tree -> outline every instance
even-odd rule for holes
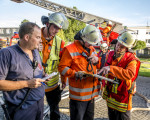
[[[132,50],[136,50],[145,49],[146,47],[146,45],[145,41],[137,40],[136,39],[135,45],[132,49]]]
[[[86,24],[80,21],[70,18],[68,18],[69,24],[69,26],[67,30],[64,30],[65,37],[67,42],[71,42],[75,40],[74,39],[75,34],[86,26]]]
[[[20,25],[26,22],[29,22],[29,20],[25,19],[23,21],[22,20]]]
[[[59,36],[64,40],[66,44],[69,42],[73,42],[74,40],[74,38],[75,34],[86,26],[86,23],[80,21],[70,18],[68,18],[69,24],[69,26],[67,30],[63,30],[63,33],[61,30],[58,34],[58,36]],[[75,7],[73,7],[73,9],[78,9]],[[64,37],[63,35],[64,33]]]

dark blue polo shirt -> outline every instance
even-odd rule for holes
[[[42,78],[43,74],[43,70],[40,56],[37,49],[32,51],[33,52],[34,60],[36,60],[38,61],[38,65],[34,72],[31,61],[26,53],[23,52],[23,51],[19,46],[18,44],[15,45],[11,46],[0,50],[0,80],[9,80],[13,81],[28,80],[35,78]],[[4,97],[6,101],[8,101],[13,104],[18,105],[19,105],[24,98],[28,88],[24,88],[24,89],[15,90],[13,91],[3,92]],[[46,88],[42,85],[41,87],[35,88],[32,89],[26,101],[22,106],[23,109],[27,108],[28,106],[34,104],[36,100],[37,101],[44,97],[45,89]]]

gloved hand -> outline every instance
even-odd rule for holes
[[[79,79],[81,80],[86,77],[85,72],[83,71],[77,71],[79,72],[75,72],[75,78],[76,80]]]
[[[99,60],[97,56],[93,55],[89,56],[88,59],[90,59],[93,65],[94,65],[98,64]]]
[[[66,83],[62,83],[61,88],[64,89],[65,89],[66,85]]]

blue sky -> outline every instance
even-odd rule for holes
[[[146,26],[148,21],[150,27],[150,11],[149,7],[150,3],[150,0],[48,0],[69,7],[71,7],[76,6],[79,10],[96,15],[102,17],[117,21],[123,23],[124,26]],[[18,27],[23,19],[26,19],[32,22],[36,22],[39,26],[42,26],[41,21],[41,16],[44,15],[49,15],[47,14],[52,12],[29,3],[23,2],[25,3],[16,3],[9,0],[0,0],[0,23],[0,27]]]

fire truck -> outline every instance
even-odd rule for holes
[[[0,49],[7,47],[8,40],[6,39],[0,38]]]
[[[117,39],[117,38],[119,35],[119,31],[123,30],[123,28],[122,23],[105,18],[101,17],[91,14],[78,10],[61,5],[50,1],[44,0],[10,0],[14,2],[21,3],[26,2],[43,8],[49,10],[53,12],[61,12],[65,14],[68,18],[72,18],[86,23],[86,24],[90,24],[95,26],[100,29],[101,32],[103,36],[103,42],[107,42],[108,45],[110,45],[110,43],[113,39]],[[107,32],[107,34],[104,32],[106,28],[110,27],[109,26],[108,22],[111,22],[111,26]],[[99,45],[95,46],[95,48],[98,47],[99,49]]]
[[[17,43],[19,39],[19,35],[18,32],[14,32],[14,34],[11,38],[8,45],[9,46],[13,45]]]
[[[14,34],[9,40],[8,36],[7,39],[2,38],[4,39],[0,38],[0,49],[13,45],[17,43],[19,39],[19,34],[16,32],[14,32]]]

